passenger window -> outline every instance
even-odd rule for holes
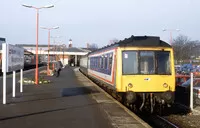
[[[92,58],[90,58],[90,69],[92,69]]]
[[[99,64],[97,62],[98,60],[96,56],[95,58],[95,68],[97,68],[97,64]]]
[[[99,59],[98,64],[98,68],[101,68],[101,57],[98,57],[98,61]]]
[[[107,55],[105,55],[104,60],[105,61],[104,64],[104,69],[107,69]]]
[[[103,56],[103,67],[101,68],[105,69],[105,56]]]
[[[101,58],[101,68],[103,68],[103,55]]]
[[[113,53],[110,53],[109,56],[109,67],[107,67],[111,70],[112,69],[112,65]]]

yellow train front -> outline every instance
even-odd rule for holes
[[[172,47],[167,43],[163,41],[158,37],[147,37],[149,36],[135,37],[133,36],[129,38],[109,46],[103,48],[89,54],[88,57],[88,75],[93,78],[97,80],[111,89],[122,97],[124,101],[133,105],[137,105],[142,111],[145,107],[152,112],[157,105],[170,105],[174,102],[175,80],[174,60]]]

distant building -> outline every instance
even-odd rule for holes
[[[91,51],[86,49],[80,48],[72,47],[72,41],[70,38],[69,42],[69,46],[68,48],[64,45],[50,45],[49,56],[50,54],[50,61],[60,60],[64,65],[70,64],[69,65],[79,66],[79,61],[81,56],[86,55],[86,54]],[[48,45],[38,45],[38,54],[40,58],[40,62],[44,62],[46,63],[48,59]],[[36,46],[31,44],[16,44],[17,46],[22,47],[28,51],[34,54],[36,53]]]
[[[72,39],[70,39],[69,42],[69,48],[72,47]]]
[[[5,43],[6,41],[6,39],[5,38],[1,38],[0,36],[0,50],[2,50],[2,43]]]
[[[67,49],[66,45],[50,45],[49,56],[50,54],[50,61],[54,61],[59,60],[65,65],[69,64],[70,65],[79,66],[79,61],[81,56],[85,55],[90,52],[96,49],[92,48],[79,48],[73,47],[72,43],[72,39],[70,39],[69,42],[69,46]],[[35,63],[36,45],[34,44],[16,44],[16,46],[21,47],[25,49],[25,63],[30,63],[34,64]],[[39,63],[47,63],[48,59],[48,45],[44,44],[40,44],[42,45],[38,45],[38,51],[39,59]],[[6,42],[6,39],[4,38],[0,38],[0,47],[2,50],[2,43]]]

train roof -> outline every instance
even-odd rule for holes
[[[148,36],[131,36],[131,37],[126,39],[126,37],[123,41],[119,41],[117,44],[121,47],[128,46],[136,46],[147,47],[151,46],[149,47],[172,47],[169,44],[161,40],[160,41],[160,37]]]
[[[161,40],[160,41],[160,37],[152,36],[132,36],[129,38],[125,38],[124,40],[120,40],[119,42],[109,45],[103,47],[92,52],[91,53],[103,50],[104,49],[116,47],[126,47],[131,46],[135,47],[133,46],[138,47],[165,47],[172,48],[170,47],[172,46],[167,43]]]

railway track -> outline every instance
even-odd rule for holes
[[[157,115],[150,117],[151,119],[150,124],[151,122],[153,127],[162,128],[179,128],[179,127],[166,119],[165,118],[158,115]]]
[[[133,112],[146,122],[151,126],[154,128],[180,128],[175,124],[174,124],[163,117],[158,115],[153,115],[153,114],[151,115],[147,114],[149,115],[142,113],[144,114],[140,113],[135,113],[133,109],[131,108],[129,107],[131,106],[127,106],[127,104],[120,101],[119,100],[116,95],[112,95],[112,91],[107,88],[104,86],[103,86],[98,82],[93,79],[92,79],[88,77],[91,81],[97,85],[105,91],[115,99],[123,105]],[[87,77],[84,73],[80,71],[82,73]]]
[[[125,106],[130,110],[136,114],[136,115],[142,119],[147,123],[154,128],[178,128],[180,127],[167,119],[168,116],[161,116],[159,115],[146,113],[142,112],[138,112],[138,111],[136,112],[131,108],[130,107],[123,104]],[[170,116],[170,113],[169,114]]]

